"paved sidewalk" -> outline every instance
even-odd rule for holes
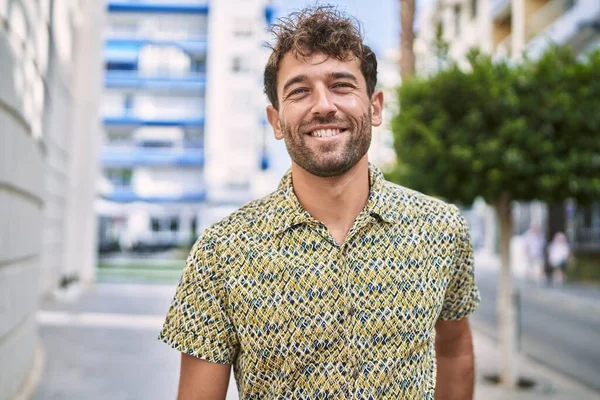
[[[44,301],[39,312],[40,332],[46,354],[46,363],[43,377],[34,399],[40,400],[101,399],[122,400],[155,400],[174,399],[176,395],[179,364],[179,353],[158,341],[156,337],[175,290],[175,286],[152,285],[99,284],[70,301],[67,297],[61,301]],[[522,373],[540,383],[532,390],[524,392],[510,392],[486,383],[482,377],[486,374],[496,372],[498,353],[495,343],[478,331],[474,331],[477,369],[476,400],[570,399],[585,400],[600,399],[600,395],[592,392],[573,381],[531,361],[525,360]],[[232,376],[227,400],[233,400],[238,398]]]
[[[499,362],[499,353],[496,342],[474,328],[474,341],[477,375],[475,400],[527,400],[542,399],[565,400],[593,400],[600,399],[600,393],[596,393],[575,381],[558,373],[553,370],[525,357],[521,357],[521,376],[533,380],[536,385],[530,389],[511,391],[487,382],[483,377],[498,373]]]

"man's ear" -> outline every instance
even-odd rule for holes
[[[383,107],[384,95],[382,90],[376,90],[371,97],[371,110],[372,114],[371,117],[373,126],[380,126],[382,123],[382,117]]]
[[[274,133],[274,137],[278,140],[280,140],[284,138],[279,119],[279,114],[278,110],[271,105],[266,107],[267,116],[268,120],[273,129]]]

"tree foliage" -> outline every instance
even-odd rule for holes
[[[567,48],[554,47],[538,60],[512,65],[505,61],[495,62],[489,57],[474,51],[469,54],[470,70],[462,70],[455,65],[428,78],[416,78],[404,83],[399,90],[400,112],[392,121],[398,165],[388,178],[411,188],[469,205],[476,196],[483,196],[488,203],[493,203],[505,192],[514,200],[532,200],[559,201],[570,197],[584,203],[600,198],[600,51],[579,59]]]

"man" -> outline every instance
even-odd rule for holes
[[[458,399],[472,399],[474,367],[471,335],[467,317],[478,306],[479,296],[473,277],[472,250],[467,227],[456,207],[385,181],[381,172],[367,161],[372,127],[382,123],[383,93],[375,90],[377,63],[374,53],[363,44],[359,29],[349,18],[329,6],[298,12],[276,26],[277,39],[265,70],[265,91],[271,103],[266,112],[277,139],[284,139],[293,164],[275,192],[242,208],[205,231],[191,252],[160,338],[182,352],[179,399],[225,399],[231,363],[241,399],[434,399]]]

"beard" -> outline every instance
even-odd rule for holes
[[[328,117],[316,117],[307,123],[303,123],[295,129],[284,122],[280,121],[286,147],[291,158],[295,163],[308,172],[318,177],[334,177],[344,174],[357,164],[365,155],[370,147],[371,137],[371,115],[370,110],[357,120],[350,118],[345,120],[334,116]],[[306,143],[312,139],[306,132],[310,127],[320,124],[340,124],[348,128],[339,135],[347,136],[338,140],[319,144],[315,149]]]

